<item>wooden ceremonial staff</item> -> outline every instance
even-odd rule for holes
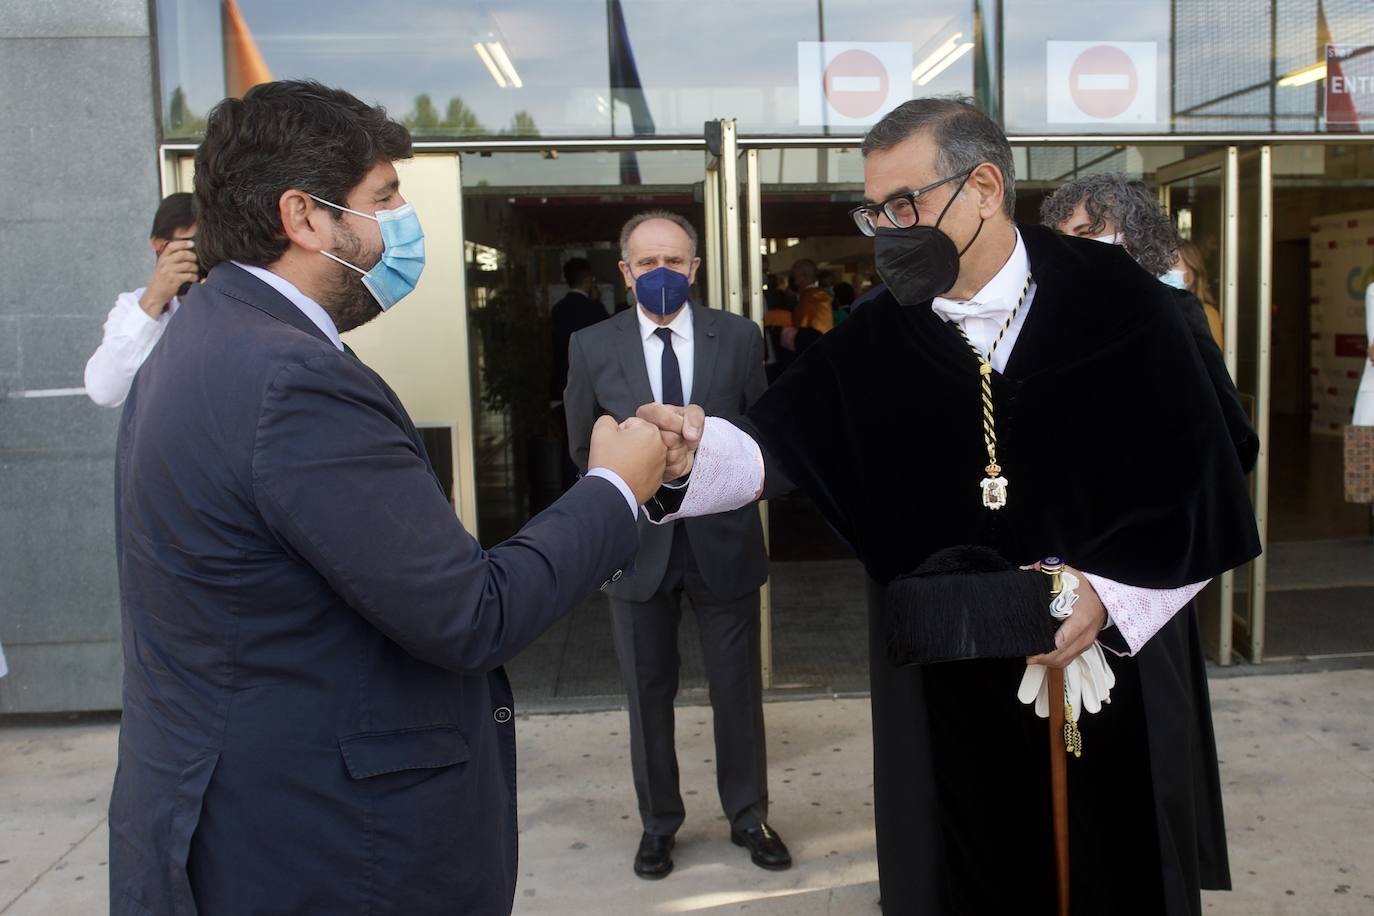
[[[1067,755],[1064,735],[1065,715],[1064,669],[1051,667],[1048,671],[1049,725],[1048,729],[1058,912],[1058,916],[1070,916],[1070,875],[1067,776]],[[1050,577],[1051,600],[1058,595],[1062,589],[1062,565],[1048,566],[1042,563],[1041,569]]]

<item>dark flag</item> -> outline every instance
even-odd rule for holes
[[[612,130],[614,135],[615,104],[623,101],[631,113],[633,133],[636,137],[655,134],[655,126],[643,92],[643,88],[633,54],[620,0],[607,0],[609,77]],[[641,185],[636,153],[622,151],[620,159],[620,176],[622,185]]]

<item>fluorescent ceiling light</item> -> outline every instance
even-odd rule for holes
[[[974,47],[973,42],[965,42],[957,47],[946,57],[922,75],[917,81],[918,85],[923,86],[927,84]]]
[[[514,88],[522,88],[523,84],[514,66],[503,45],[500,41],[488,42],[487,46],[499,67]]]
[[[963,33],[957,32],[912,70],[912,81],[916,82],[941,60],[956,48]]]
[[[473,46],[479,57],[485,65],[489,72],[500,88],[507,88],[507,81],[498,68],[484,44],[480,42],[476,42]]]
[[[1298,86],[1305,85],[1325,79],[1327,75],[1327,67],[1324,60],[1289,72],[1278,80],[1278,86]]]

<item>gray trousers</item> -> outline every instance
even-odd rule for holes
[[[628,697],[633,776],[644,832],[672,836],[684,821],[685,811],[679,788],[679,772],[674,739],[674,701],[678,690],[680,661],[678,642],[682,597],[686,595],[696,614],[713,715],[717,783],[722,809],[734,829],[743,830],[766,821],[768,803],[765,736],[762,703],[759,605],[759,590],[724,599],[708,592],[694,562],[688,539],[678,531],[665,577],[657,593],[646,602],[610,600],[615,647]]]

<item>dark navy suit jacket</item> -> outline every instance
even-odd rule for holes
[[[125,664],[124,713],[110,816],[112,914],[507,914],[516,882],[515,740],[510,686],[500,666],[621,569],[636,548],[636,526],[620,492],[604,479],[586,478],[510,540],[487,551],[464,530],[440,488],[406,410],[378,375],[334,346],[292,303],[252,275],[226,263],[191,293],[136,378],[122,417],[117,454],[117,531]]]

